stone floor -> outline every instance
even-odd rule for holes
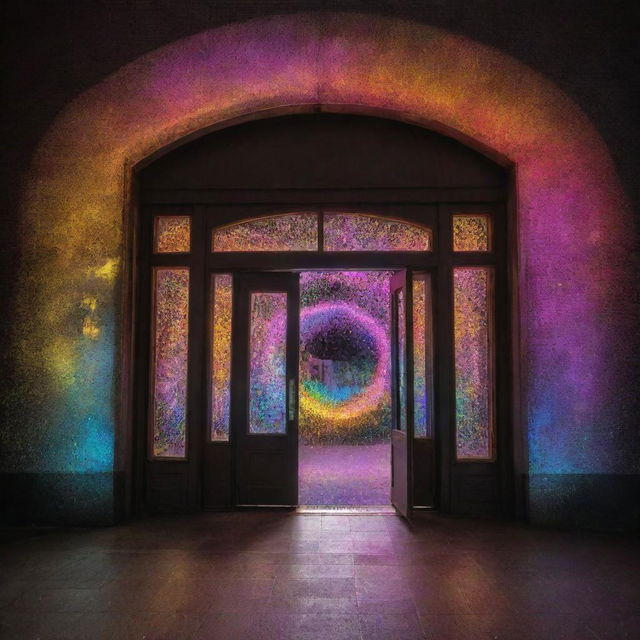
[[[615,639],[640,637],[640,543],[637,536],[587,534],[544,530],[513,523],[449,518],[424,513],[411,528],[394,516],[331,516],[254,512],[142,520],[108,529],[5,531],[0,549],[0,637],[13,640],[60,638],[235,639],[305,640],[448,639]]]

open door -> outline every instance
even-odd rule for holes
[[[390,281],[392,364],[392,393],[391,502],[399,514],[410,520],[412,515],[413,501],[413,440],[414,436],[413,395],[413,325],[412,276],[410,270],[403,270],[393,275]]]
[[[235,309],[232,334],[233,354],[232,399],[232,425],[235,451],[236,505],[295,506],[298,501],[298,401],[299,297],[298,275],[290,273],[237,274]]]

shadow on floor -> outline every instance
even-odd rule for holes
[[[395,516],[329,516],[263,512],[236,512],[141,520],[110,528],[34,531],[4,537],[0,550],[0,637],[9,639],[54,638],[159,638],[340,640],[486,638],[543,639],[636,638],[640,619],[640,541],[632,535],[605,535],[542,530],[511,522],[445,518],[432,513],[419,515],[411,527]]]

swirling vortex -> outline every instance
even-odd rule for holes
[[[304,385],[300,385],[300,406],[302,414],[318,416],[345,426],[359,416],[369,412],[378,406],[387,389],[390,358],[390,346],[386,328],[378,321],[359,307],[343,303],[321,303],[302,310],[300,317],[301,335],[316,321],[320,325],[331,317],[339,313],[343,314],[354,323],[358,325],[373,338],[377,362],[371,381],[365,389],[343,402],[329,404],[306,391]]]

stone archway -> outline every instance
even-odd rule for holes
[[[129,382],[120,358],[130,339],[126,303],[130,276],[130,245],[126,225],[132,167],[165,147],[204,130],[274,111],[321,108],[351,111],[374,109],[448,133],[514,164],[516,172],[519,268],[517,279],[522,377],[520,420],[528,443],[519,472],[529,477],[531,516],[550,520],[586,487],[575,478],[617,473],[616,442],[617,415],[608,402],[623,372],[626,297],[632,288],[628,226],[632,218],[606,146],[579,107],[550,82],[506,54],[429,26],[373,15],[307,13],[261,19],[217,28],[163,47],[127,65],[74,100],[59,115],[40,144],[24,190],[19,310],[15,343],[24,386],[21,391],[26,409],[16,420],[22,430],[14,436],[16,468],[34,474],[61,474],[73,483],[53,493],[76,492],[81,498],[75,510],[113,509],[113,478],[125,470],[121,447],[127,431],[122,392]]]

